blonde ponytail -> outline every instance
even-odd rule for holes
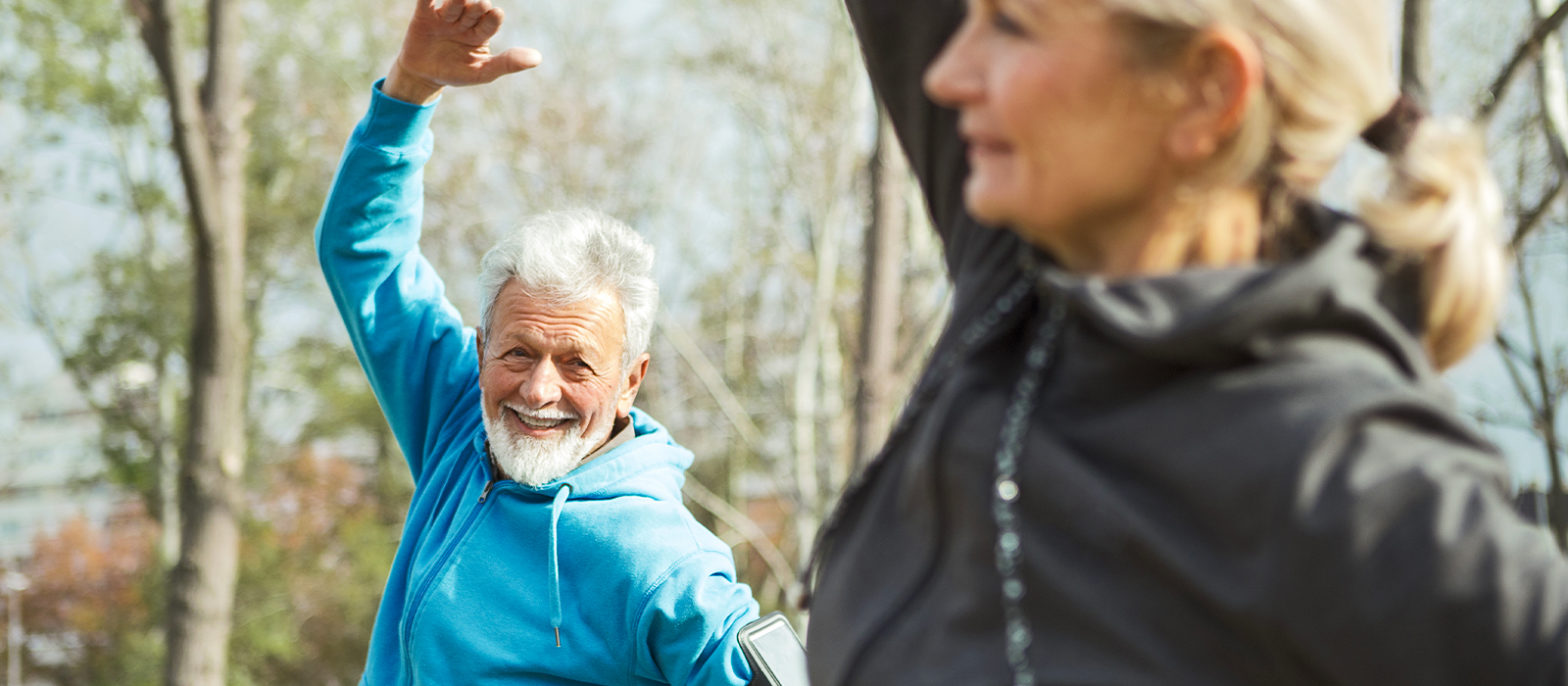
[[[1391,68],[1387,3],[1370,0],[1104,0],[1137,32],[1131,42],[1157,65],[1171,47],[1213,25],[1235,26],[1254,38],[1263,57],[1265,93],[1245,114],[1241,130],[1215,158],[1215,178],[1250,179],[1265,193],[1266,255],[1303,237],[1290,234],[1295,199],[1316,199],[1320,184],[1359,132],[1390,157],[1381,187],[1360,202],[1359,212],[1378,242],[1417,263],[1421,267],[1424,308],[1423,344],[1437,368],[1450,367],[1494,331],[1504,287],[1503,253],[1498,233],[1502,215],[1502,197],[1486,164],[1481,137],[1464,121],[1423,116],[1417,106],[1399,95],[1397,78]]]
[[[1425,318],[1423,344],[1439,370],[1454,365],[1495,330],[1504,288],[1504,255],[1499,233],[1502,216],[1502,196],[1487,165],[1481,135],[1468,123],[1457,119],[1427,117],[1418,123],[1407,144],[1391,155],[1381,182],[1360,200],[1359,213],[1379,243],[1416,261],[1420,267]]]

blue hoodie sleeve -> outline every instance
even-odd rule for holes
[[[418,249],[423,207],[423,166],[429,158],[434,140],[428,126],[435,105],[417,106],[383,95],[377,82],[368,111],[350,137],[315,232],[318,259],[358,357],[418,484],[442,425],[458,407],[471,406],[458,400],[477,389],[477,355],[472,331],[463,327],[459,313],[444,296],[444,284]]]
[[[745,686],[751,678],[751,670],[736,638],[739,628],[758,617],[758,609],[748,586],[736,581],[733,561],[726,555],[705,551],[687,557],[677,564],[651,594],[641,613],[636,635],[634,674],[641,678],[666,681],[674,686]]]

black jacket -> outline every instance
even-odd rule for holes
[[[1031,250],[1010,233],[981,227],[962,210],[961,185],[967,170],[953,112],[936,107],[920,92],[920,75],[961,19],[964,4],[955,0],[848,0],[874,84],[888,108],[943,240],[955,290],[954,317],[932,357],[957,363],[917,384],[915,408],[859,483],[849,489],[824,534],[808,629],[813,684],[1003,684],[1011,681],[1004,650],[992,493],[999,428],[1030,340],[1052,303],[1064,312],[1025,437],[1019,473],[1025,612],[1035,631],[1029,654],[1040,684],[1568,684],[1568,566],[1548,537],[1512,512],[1503,460],[1460,419],[1412,335],[1408,291],[1357,223],[1318,207],[1303,208],[1300,220],[1321,237],[1321,246],[1289,263],[1105,283],[1052,270],[1024,271]],[[960,336],[1021,281],[1030,295],[987,336],[966,345]]]

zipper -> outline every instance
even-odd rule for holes
[[[488,480],[475,507],[470,510],[437,558],[415,592],[409,596],[410,601],[405,605],[402,632],[403,651],[406,673],[413,674],[413,651],[411,643],[411,633],[414,620],[436,578],[440,576],[456,549],[462,545],[471,533],[478,515],[486,509],[484,505],[493,488],[501,481],[493,462],[489,458],[487,442],[486,453]]]
[[[483,505],[486,501],[492,490],[501,480],[500,475],[494,464],[494,460],[489,457],[488,452],[488,441],[486,444],[487,462],[489,478],[481,494],[478,499],[478,504]]]

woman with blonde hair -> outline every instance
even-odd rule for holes
[[[884,451],[848,490],[823,531],[815,559],[810,636],[812,681],[816,684],[1393,684],[1566,683],[1568,674],[1568,566],[1551,541],[1512,512],[1504,460],[1461,419],[1437,376],[1492,332],[1502,288],[1501,202],[1476,133],[1462,122],[1428,116],[1397,91],[1384,3],[1367,0],[970,0],[847,0],[871,74],[924,192],[955,284],[954,314]],[[1351,216],[1316,201],[1317,185],[1359,135],[1387,158],[1387,173]]]

